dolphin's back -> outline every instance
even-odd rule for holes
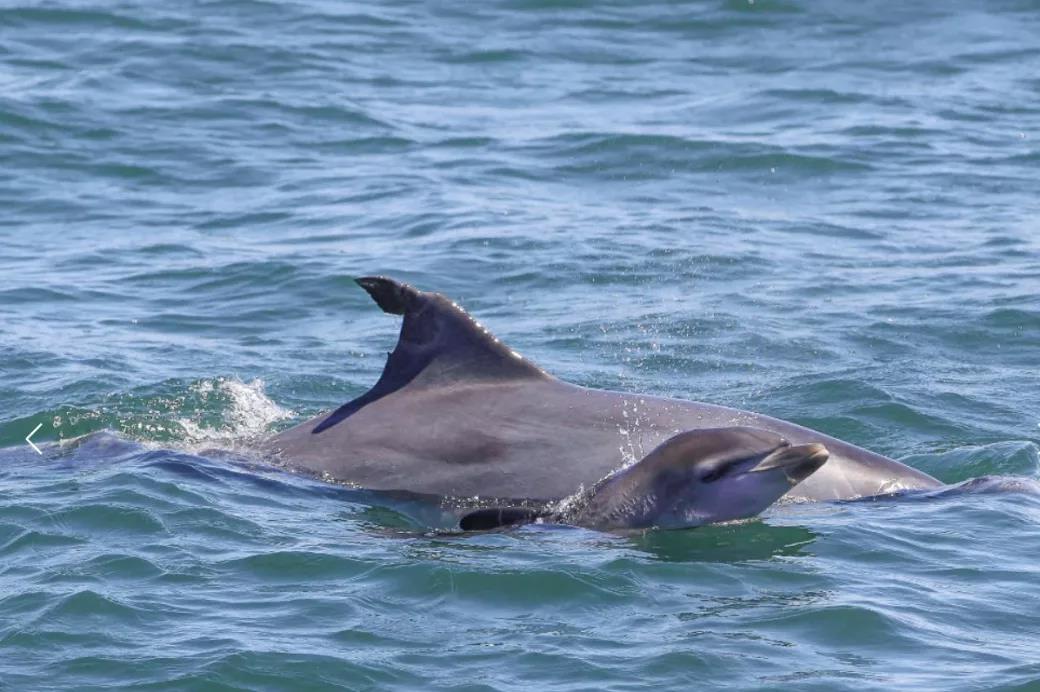
[[[592,485],[612,471],[641,458],[666,439],[683,430],[736,426],[760,427],[781,434],[796,444],[823,442],[830,452],[830,461],[791,491],[790,497],[815,500],[852,498],[904,489],[937,487],[938,481],[907,466],[804,427],[762,415],[715,405],[583,388],[557,380],[508,348],[450,300],[379,276],[358,281],[386,312],[405,315],[400,337],[376,386],[333,412],[310,420],[269,439],[263,448],[289,466],[372,489],[465,498],[560,499]]]
[[[314,418],[271,439],[266,445],[289,465],[368,488],[445,496],[553,500],[571,495],[584,485],[587,489],[612,471],[640,459],[673,434],[687,430],[735,426],[757,427],[779,433],[795,444],[822,442],[831,454],[826,465],[793,489],[787,497],[814,500],[846,499],[912,488],[938,487],[936,480],[905,465],[815,431],[771,417],[721,406],[581,388],[557,380],[402,390],[365,406],[348,420],[317,435],[311,433],[324,417]]]

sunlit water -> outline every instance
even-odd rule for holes
[[[228,2],[0,4],[0,689],[80,689],[555,688],[973,689],[1040,685],[1040,457],[1040,8],[1034,3],[615,3],[555,2],[345,4]],[[473,536],[432,534],[415,508],[265,466],[249,452],[257,438],[356,396],[374,382],[398,329],[350,279],[384,272],[454,296],[502,338],[552,373],[581,384],[711,401],[792,419],[919,466],[950,483],[999,477],[923,498],[783,507],[747,524],[627,536],[545,526]],[[39,423],[40,457],[22,440]]]

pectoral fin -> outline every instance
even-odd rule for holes
[[[534,522],[544,514],[532,508],[516,507],[494,507],[475,510],[463,516],[458,524],[463,531],[470,531],[488,530],[503,527]]]

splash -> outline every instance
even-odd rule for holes
[[[45,445],[55,441],[63,448],[80,443],[83,437],[99,433],[115,433],[125,439],[148,447],[184,450],[190,452],[216,448],[245,452],[269,432],[271,424],[296,416],[294,412],[278,405],[266,395],[264,382],[258,378],[247,382],[230,376],[192,381],[173,380],[141,388],[135,391],[113,393],[94,406],[64,405],[55,409],[40,412],[32,419],[45,421]],[[16,446],[25,433],[16,434],[8,429],[27,430],[24,420],[18,426],[0,426],[0,446]]]
[[[553,514],[565,516],[576,512],[585,506],[592,494],[592,490],[586,490],[584,484],[581,484],[574,493],[560,500],[552,506]]]
[[[626,468],[636,463],[646,455],[642,437],[639,432],[642,421],[640,415],[641,406],[645,406],[645,399],[641,398],[637,402],[626,399],[622,401],[622,416],[623,420],[618,426],[618,431],[620,438],[620,443],[618,449],[623,461],[618,470]]]
[[[219,446],[233,449],[247,446],[266,434],[270,425],[293,416],[293,412],[278,405],[266,395],[263,381],[259,379],[246,382],[233,378],[219,378],[212,380],[203,380],[193,385],[192,390],[198,401],[198,409],[190,416],[176,419],[184,434],[180,442],[191,448]],[[214,422],[210,413],[215,407],[222,415]]]

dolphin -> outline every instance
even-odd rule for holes
[[[794,446],[775,433],[752,428],[732,427],[689,431],[670,437],[639,462],[618,471],[601,480],[587,492],[579,492],[562,503],[539,508],[530,506],[481,508],[462,516],[459,527],[465,530],[483,530],[522,523],[547,522],[591,527],[602,530],[661,528],[687,528],[753,517],[820,468],[827,461],[828,451],[819,443]]]
[[[261,451],[283,465],[372,490],[455,498],[479,498],[468,506],[548,504],[572,496],[578,488],[591,488],[678,434],[706,429],[751,428],[777,434],[793,446],[820,444],[830,453],[828,462],[787,490],[783,499],[803,501],[845,500],[942,486],[935,478],[891,459],[802,426],[765,415],[707,403],[587,388],[558,380],[504,344],[448,297],[381,276],[356,279],[385,313],[404,316],[399,338],[375,386],[354,400],[264,440]]]

